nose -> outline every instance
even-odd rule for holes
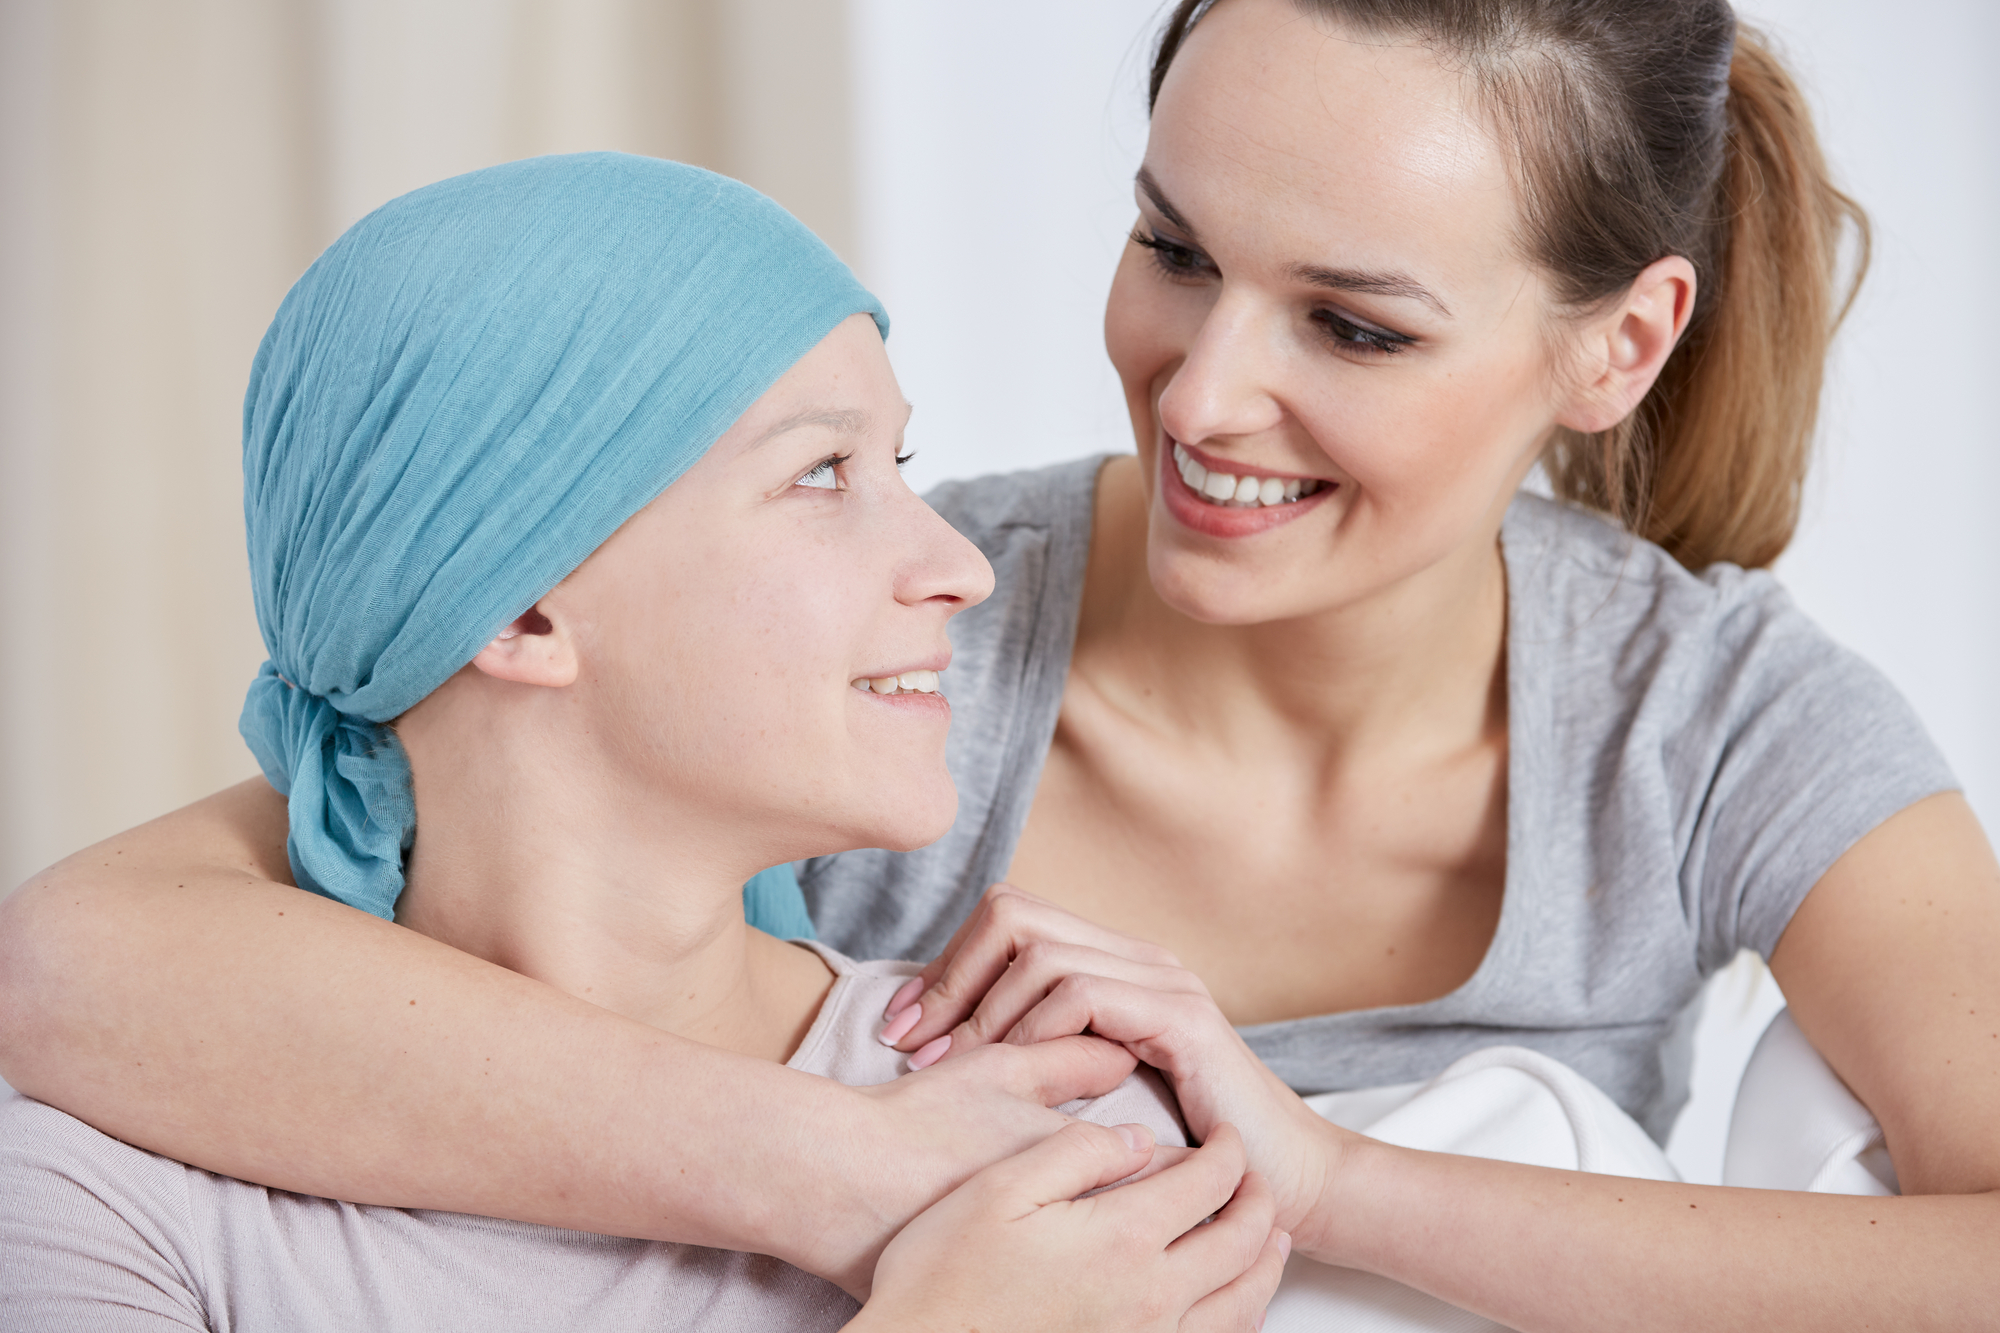
[[[1160,397],[1158,411],[1162,427],[1177,440],[1195,444],[1218,438],[1249,436],[1277,427],[1284,415],[1272,386],[1283,357],[1269,334],[1270,321],[1248,293],[1232,293],[1226,286],[1205,316],[1187,350]]]
[[[910,606],[932,604],[951,616],[988,598],[995,584],[992,567],[978,548],[911,490],[899,486],[898,506],[908,538],[903,548],[907,553],[896,574],[896,600]]]

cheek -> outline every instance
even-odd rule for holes
[[[828,578],[826,561],[804,558],[810,553],[745,551],[738,558],[707,561],[625,601],[607,621],[602,660],[608,677],[606,727],[620,732],[620,747],[670,785],[692,780],[735,788],[770,784],[773,771],[798,765],[799,756],[821,746],[838,717],[840,673],[850,646],[851,610],[840,605],[840,580]]]
[[[1493,494],[1538,447],[1552,421],[1539,356],[1510,354],[1467,359],[1412,376],[1387,366],[1365,377],[1348,377],[1342,393],[1323,396],[1310,429],[1335,462],[1352,477],[1364,501],[1399,508],[1430,504],[1461,491],[1478,491],[1463,498],[1484,507]]]

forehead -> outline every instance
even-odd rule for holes
[[[1213,244],[1211,225],[1229,227],[1231,240],[1287,252],[1269,257],[1282,262],[1327,262],[1410,272],[1427,285],[1464,291],[1491,280],[1495,266],[1513,261],[1517,210],[1507,165],[1469,75],[1448,66],[1413,38],[1363,35],[1306,15],[1289,0],[1224,0],[1195,27],[1169,71],[1154,112],[1146,163],[1165,192]]]

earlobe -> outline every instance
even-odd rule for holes
[[[1590,368],[1557,419],[1559,424],[1587,434],[1608,430],[1629,415],[1650,391],[1684,332],[1693,310],[1697,279],[1691,262],[1678,255],[1660,259],[1643,271],[1615,306],[1590,322],[1586,332]]]
[[[576,681],[579,666],[574,644],[559,617],[551,618],[545,601],[530,609],[504,629],[475,656],[470,665],[493,679],[549,688],[564,688]]]

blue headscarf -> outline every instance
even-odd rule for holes
[[[244,412],[245,509],[255,609],[270,659],[250,687],[239,726],[271,784],[289,797],[289,859],[299,886],[391,918],[416,822],[408,761],[388,722],[434,691],[682,473],[779,377],[848,315],[870,313],[886,336],[887,315],[828,248],[779,206],[745,185],[696,168],[646,158],[602,153],[533,159],[472,173],[411,192],[363,219],[331,246],[289,292],[256,355]]]

